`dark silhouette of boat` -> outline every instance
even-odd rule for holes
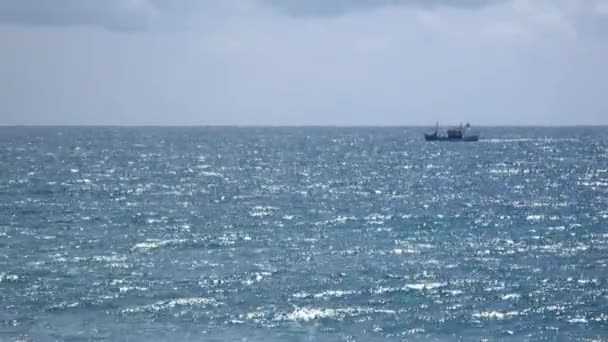
[[[438,123],[437,122],[434,132],[424,134],[426,141],[449,141],[474,142],[479,140],[479,136],[472,134],[468,134],[468,130],[470,129],[470,124],[467,123],[463,128],[462,122],[459,127],[451,127],[445,130],[445,132],[440,132]]]

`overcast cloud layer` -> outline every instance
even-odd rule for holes
[[[211,0],[207,1],[189,0],[0,0],[0,76],[0,124],[94,124],[163,125],[253,124],[276,125],[430,125],[436,121],[449,122],[469,121],[483,125],[506,124],[608,124],[608,0]]]

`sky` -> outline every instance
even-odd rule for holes
[[[0,0],[0,125],[428,125],[466,121],[476,125],[608,125],[608,0],[50,0]]]

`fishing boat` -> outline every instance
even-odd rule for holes
[[[438,122],[433,133],[425,133],[424,136],[426,141],[451,141],[474,142],[479,140],[479,135],[473,134],[469,134],[470,126],[468,122],[464,127],[461,122],[460,126],[447,128],[444,132],[440,131]]]

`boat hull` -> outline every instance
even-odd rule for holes
[[[453,138],[452,137],[440,136],[432,134],[425,134],[425,140],[428,141],[438,141],[459,142],[475,142],[479,140],[479,136],[469,136]]]

